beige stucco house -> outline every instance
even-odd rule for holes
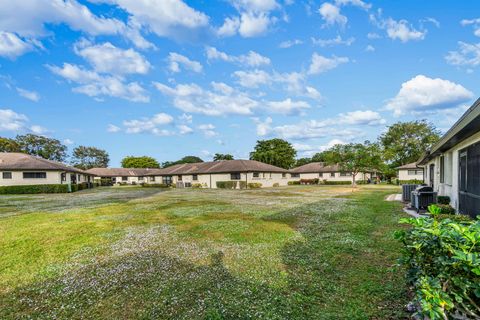
[[[475,102],[435,145],[419,160],[419,165],[423,166],[425,173],[425,182],[431,186],[441,195],[450,197],[452,206],[456,208],[459,213],[466,214],[473,217],[480,214],[480,99]]]
[[[419,166],[418,166],[416,162],[407,164],[404,165],[396,168],[398,173],[398,180],[402,183],[413,181],[423,182],[424,180],[424,172],[423,167]]]
[[[296,168],[290,170],[291,175],[293,180],[310,179],[319,179],[319,181],[346,182],[352,182],[353,177],[351,172],[346,172],[342,171],[338,165],[326,165],[321,162],[312,162]],[[356,175],[355,180],[356,182],[361,181],[367,181],[368,179],[372,179],[372,173],[366,172],[361,172]]]
[[[48,160],[30,155],[21,153],[0,153],[0,186],[32,185],[49,184],[76,184],[86,182],[93,182],[93,175],[77,168],[71,167],[59,162]]]
[[[130,184],[153,183],[162,183],[161,180],[156,180],[156,176],[151,174],[160,175],[162,169],[150,169],[128,168],[93,168],[86,171],[89,173],[95,175],[95,181],[99,181],[102,179],[111,179],[113,184]]]

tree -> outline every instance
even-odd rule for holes
[[[0,152],[21,152],[20,146],[18,144],[14,139],[4,138],[5,137],[0,137]]]
[[[41,157],[47,159],[57,161],[64,161],[66,157],[66,153],[67,147],[60,142],[59,140],[42,136],[31,134],[24,135],[18,135],[15,139],[20,148],[21,152]]]
[[[128,156],[124,158],[123,158],[121,162],[121,166],[124,168],[160,168],[160,166],[159,162],[155,159],[151,157],[147,156],[142,156],[138,157],[132,156]]]
[[[392,168],[418,161],[418,160],[426,150],[428,150],[440,139],[440,132],[431,124],[423,120],[419,121],[403,122],[398,122],[388,127],[388,130],[379,137],[379,141],[383,148],[385,160],[389,163]]]
[[[333,165],[337,164],[342,172],[350,172],[352,175],[352,185],[356,186],[356,175],[361,172],[368,172],[374,170],[380,170],[383,165],[382,153],[379,145],[365,140],[364,144],[358,143],[343,144],[345,145],[338,144],[329,149],[325,154],[326,165]]]
[[[277,139],[263,140],[258,140],[253,152],[250,153],[250,160],[254,160],[277,166],[283,168],[288,169],[292,167],[295,163],[296,151],[290,143],[284,140],[276,138]]]
[[[202,159],[196,156],[186,156],[176,161],[167,161],[162,163],[162,168],[164,168],[178,164],[191,163],[195,163],[204,162]]]
[[[234,160],[234,159],[233,155],[229,154],[225,154],[215,153],[214,158],[213,156],[213,161],[230,160]]]
[[[299,158],[301,159],[297,159],[295,163],[295,167],[298,167],[312,162],[312,159],[310,158]]]
[[[86,170],[97,167],[104,168],[108,167],[109,161],[109,157],[108,153],[104,150],[93,147],[79,146],[73,150],[72,157],[72,164],[76,167],[81,169]]]
[[[322,152],[316,153],[312,158],[312,162],[325,162],[327,153],[328,152],[324,151]]]

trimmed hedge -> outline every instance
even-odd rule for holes
[[[290,185],[300,185],[300,181],[288,181],[287,184]]]
[[[319,179],[317,178],[313,178],[315,179],[300,179],[300,184],[303,185],[315,185],[319,183]]]
[[[262,184],[257,182],[253,183],[248,183],[248,188],[251,189],[258,189],[262,187]]]
[[[280,186],[279,183],[275,183],[274,182],[273,187],[279,187]]]
[[[239,188],[242,189],[246,189],[247,185],[248,184],[244,181],[239,181]]]
[[[423,181],[414,179],[412,180],[397,180],[398,183],[402,185],[405,184],[422,184],[425,182]]]
[[[236,189],[237,185],[237,181],[217,181],[216,184],[217,188],[224,189]]]
[[[147,187],[164,188],[168,188],[169,186],[169,185],[161,183],[159,184],[147,184],[145,183],[140,185],[143,187]],[[193,185],[192,186],[193,188]]]
[[[0,187],[0,194],[29,194],[52,193],[68,193],[68,184],[49,184],[47,185],[32,185],[10,186],[4,186]]]
[[[350,181],[332,181],[324,180],[324,183],[322,184],[329,185],[350,185],[353,183]]]
[[[449,196],[438,196],[437,199],[438,204],[449,205],[451,200]]]

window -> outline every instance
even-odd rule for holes
[[[155,182],[155,176],[151,176],[150,178],[150,182]]]
[[[335,177],[335,172],[331,172],[330,175],[331,177]]]
[[[12,179],[12,172],[3,172],[2,174],[2,178],[5,179]]]
[[[319,173],[319,177],[322,178],[323,177],[323,173]]]
[[[192,180],[194,181],[198,181],[198,175],[197,174],[193,174],[192,176]]]
[[[140,181],[143,181],[145,179],[143,178],[145,177],[142,176],[138,177],[139,182]]]
[[[241,174],[239,173],[231,173],[231,180],[240,180],[241,178]]]
[[[254,178],[259,178],[260,174],[258,172],[254,172],[253,175]]]
[[[300,177],[300,174],[298,173],[292,173],[291,176],[292,178],[296,178]]]
[[[448,152],[446,155],[445,162],[445,183],[451,185],[452,183],[452,159],[453,155],[452,152]]]
[[[182,175],[178,175],[178,181],[183,181],[183,179]]]
[[[170,185],[172,182],[172,176],[162,176],[162,183],[168,185]]]
[[[282,178],[286,178],[287,174],[286,176],[286,173],[282,173]]]
[[[61,180],[62,182],[66,182],[66,173],[61,173]]]
[[[440,183],[444,183],[445,181],[445,160],[444,156],[441,156],[440,159]]]
[[[46,172],[23,172],[23,178],[26,179],[46,179]]]
[[[124,176],[122,177],[122,181],[128,181],[128,177]]]
[[[408,170],[408,175],[422,175],[423,173],[423,171],[421,170]]]
[[[342,172],[341,171],[340,176],[350,176],[353,174],[349,172]]]

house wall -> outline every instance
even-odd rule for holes
[[[88,182],[88,175],[79,174],[73,173],[66,173],[66,181],[61,181],[61,174],[65,171],[57,171],[35,170],[30,170],[14,171],[4,170],[0,172],[0,186],[26,185],[56,184],[66,184],[70,183],[72,175],[77,175],[77,183]],[[22,174],[25,172],[46,172],[46,178],[42,178],[24,179]],[[12,172],[12,179],[3,179],[3,172]]]
[[[246,173],[240,173],[240,180],[231,180],[231,176],[230,173],[204,174],[197,174],[197,180],[193,180],[193,175],[182,175],[182,182],[186,183],[197,184],[201,184],[205,188],[217,188],[217,182],[226,181],[243,181],[247,183],[261,183],[263,187],[273,187],[274,184],[278,183],[279,186],[286,186],[291,177],[288,173],[283,177],[282,173],[275,173],[263,172],[259,173],[259,177],[254,177],[254,172],[250,172]],[[179,182],[177,174],[172,177],[172,183],[175,184]],[[161,176],[158,180],[161,181]]]
[[[418,170],[422,170],[420,169],[402,169],[398,170],[398,179],[402,181],[413,180],[418,180],[422,181],[424,180],[423,173],[422,171],[422,174],[409,174],[409,171]]]
[[[315,179],[317,178],[321,180],[334,181],[352,181],[353,177],[351,176],[342,176],[341,177],[340,172],[333,172],[334,176],[331,175],[331,172],[323,172],[322,174],[318,173],[300,173],[300,177],[292,178],[290,179],[293,181],[297,181],[303,179]],[[355,176],[356,181],[366,180],[370,178],[371,180],[371,174],[369,173],[359,173]]]
[[[435,164],[434,177],[434,191],[438,192],[438,195],[449,196],[451,200],[451,205],[458,211],[459,176],[459,151],[475,143],[480,141],[480,132],[479,132],[442,154],[445,158],[445,182],[440,184],[440,156],[436,157],[423,166],[425,174],[425,183],[430,184],[430,172],[429,168],[430,164]]]

